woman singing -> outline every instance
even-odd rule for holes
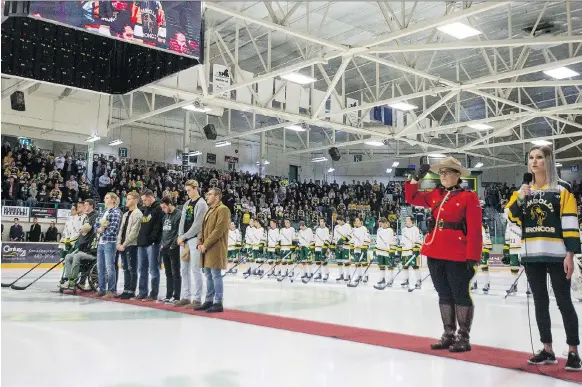
[[[559,180],[552,150],[547,146],[535,146],[529,151],[528,167],[533,177],[533,185],[523,184],[519,191],[514,192],[507,205],[509,220],[522,227],[521,262],[524,267],[534,300],[537,325],[544,348],[527,362],[531,364],[556,364],[557,361],[553,351],[547,282],[547,274],[549,274],[558,307],[562,315],[569,351],[565,369],[569,371],[581,371],[582,367],[577,347],[580,344],[578,318],[572,302],[570,281],[574,268],[574,254],[580,253],[581,248],[577,217],[577,205],[568,183]]]
[[[481,228],[482,210],[476,193],[460,188],[461,177],[471,174],[456,158],[449,157],[430,167],[430,171],[440,174],[440,186],[427,192],[418,192],[418,182],[428,171],[428,166],[421,166],[420,170],[405,186],[405,197],[408,204],[429,208],[434,220],[420,252],[427,257],[430,274],[439,298],[439,304],[444,330],[441,340],[431,346],[432,350],[448,349],[452,352],[461,352],[470,351],[469,335],[474,313],[474,307],[469,288],[471,279],[475,274],[475,267],[481,258],[482,246],[482,235]],[[457,321],[459,328],[457,332]]]

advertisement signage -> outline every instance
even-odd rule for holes
[[[34,207],[30,209],[30,219],[34,218],[51,220],[55,220],[57,216],[57,209],[53,208],[40,208]]]
[[[210,164],[216,164],[216,154],[208,153],[207,154],[207,163]]]
[[[11,218],[17,217],[28,218],[29,216],[29,208],[27,207],[13,206],[3,206],[2,209],[2,217],[13,217]]]
[[[228,164],[237,164],[239,162],[239,158],[234,156],[225,156],[225,162]]]
[[[202,6],[201,1],[86,1],[31,1],[29,16],[43,20],[48,20],[87,31],[93,33],[141,45],[148,46],[199,59],[201,55],[202,15]]]
[[[57,243],[43,243],[21,242],[10,242],[8,243],[3,243],[1,253],[1,263],[38,263],[42,261],[46,263],[55,263],[60,261],[60,254]]]

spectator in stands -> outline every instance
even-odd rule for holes
[[[36,206],[36,205],[38,201],[37,197],[38,195],[38,191],[37,186],[35,182],[31,182],[30,187],[28,190],[27,195],[26,202],[26,206],[32,207]]]
[[[76,202],[79,190],[79,185],[76,179],[75,175],[70,175],[70,179],[67,181],[66,185],[68,192],[68,197],[71,198],[72,202]]]
[[[116,206],[118,198],[114,193],[110,192],[105,195],[104,202],[106,210],[95,226],[99,235],[97,253],[98,276],[99,290],[97,296],[113,297],[117,296],[116,289],[117,278],[116,273],[116,245],[122,214],[120,209]]]
[[[209,206],[209,210],[205,216],[201,232],[199,233],[198,244],[197,248],[201,255],[201,266],[204,270],[207,281],[207,289],[205,303],[194,309],[198,310],[205,310],[210,313],[217,312],[223,312],[223,283],[221,270],[226,269],[228,242],[228,238],[230,219],[230,211],[222,202],[222,193],[220,189],[216,188],[211,188],[206,195],[206,200]]]
[[[3,192],[3,200],[5,201],[7,200],[11,202],[10,204],[12,205],[16,204],[18,206],[22,206],[22,202],[18,197],[20,190],[19,183],[15,180],[14,176],[10,176],[8,180],[4,185],[2,190]]]
[[[123,215],[117,241],[117,249],[120,253],[124,275],[124,288],[121,299],[129,299],[135,297],[138,276],[137,272],[138,252],[137,241],[141,226],[143,213],[137,207],[139,200],[139,194],[133,190],[127,196],[125,203],[127,210]]]
[[[203,284],[201,267],[200,266],[200,254],[197,249],[198,243],[198,236],[202,229],[203,220],[208,208],[207,203],[200,197],[199,188],[199,183],[195,180],[190,180],[186,182],[186,190],[189,200],[183,205],[179,228],[177,243],[184,249],[188,249],[190,253],[190,259],[187,261],[181,260],[181,276],[182,284],[181,295],[182,299],[174,304],[178,306],[188,306],[192,301],[192,307],[195,308],[201,306],[202,289]],[[192,296],[192,278],[193,277],[194,293]]]
[[[41,227],[38,223],[38,218],[34,217],[36,218],[33,218],[33,223],[30,227],[29,236],[29,241],[32,242],[40,242],[41,240]]]
[[[45,236],[44,241],[47,242],[57,242],[58,240],[58,230],[55,225],[55,222],[51,222],[45,233]]]
[[[165,215],[163,221],[161,247],[161,253],[164,265],[166,277],[166,296],[163,302],[175,302],[180,300],[181,282],[179,248],[177,241],[178,234],[181,215],[181,211],[176,210],[172,198],[167,196],[162,199],[161,207]]]
[[[138,238],[138,261],[139,283],[139,292],[137,299],[148,301],[152,301],[157,300],[159,290],[160,276],[160,270],[159,251],[161,236],[163,215],[159,202],[157,202],[152,191],[148,189],[142,192],[143,213],[142,222]],[[148,296],[148,272],[151,279],[151,291]]]
[[[107,171],[105,168],[105,172],[99,178],[99,187],[98,189],[100,197],[103,198],[105,194],[109,189],[110,188],[111,180],[107,173]]]
[[[10,242],[11,241],[16,242],[24,241],[24,234],[22,226],[19,224],[19,220],[18,218],[14,218],[14,223],[11,227],[9,233]]]
[[[50,195],[50,201],[54,203],[60,203],[62,198],[62,192],[57,185],[51,190]]]

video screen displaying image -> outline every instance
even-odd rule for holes
[[[130,42],[150,46],[199,59],[202,29],[202,14],[201,1],[68,1],[31,1],[29,16],[41,19],[51,20],[61,24],[83,29],[93,33],[104,35]]]

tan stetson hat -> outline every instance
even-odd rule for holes
[[[461,162],[453,157],[442,158],[438,163],[431,165],[430,171],[434,173],[438,174],[440,169],[447,168],[456,170],[461,173],[461,176],[470,176],[470,171],[462,166]]]

